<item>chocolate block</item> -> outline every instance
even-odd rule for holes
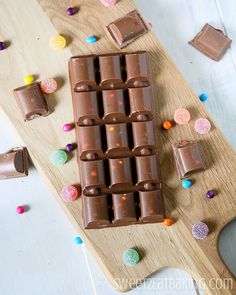
[[[149,83],[150,79],[146,52],[125,53],[121,52],[112,54],[71,58],[69,65],[70,80],[77,142],[78,146],[78,161],[82,189],[83,215],[85,229],[123,226],[131,224],[139,224],[163,221],[164,211],[163,200],[161,192],[161,181],[154,132],[152,99],[153,95]],[[77,85],[93,85],[91,90],[87,87],[78,89]],[[87,68],[86,76],[83,68]]]
[[[18,148],[14,148],[7,152],[3,154],[0,154],[0,179],[7,179],[12,178],[23,177],[28,175],[28,156],[26,148],[22,147],[16,147]]]
[[[186,178],[187,177],[193,173],[198,172],[203,170],[204,168],[200,152],[199,146],[197,141],[189,141],[185,140],[177,143],[172,146],[176,163],[176,165],[178,173],[180,179]]]
[[[24,86],[14,89],[14,93],[16,101],[16,102],[23,117],[25,121],[28,121],[33,119],[39,116],[45,116],[49,115],[49,112],[46,100],[39,83],[32,83],[32,84]]]
[[[207,23],[206,23],[200,32],[195,36],[193,40],[188,43],[190,44],[198,50],[210,58],[216,61],[219,61],[224,55],[229,47],[230,47],[232,40],[228,38],[228,37],[224,35],[223,31],[220,30],[213,27]]]
[[[108,32],[115,43],[118,47],[118,48],[122,48],[124,47],[138,38],[144,34],[148,31],[146,26],[144,22],[137,11],[135,10],[129,13],[123,17],[120,18],[111,23],[106,27]]]

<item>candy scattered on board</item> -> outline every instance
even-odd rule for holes
[[[53,152],[51,156],[51,161],[53,165],[58,166],[64,165],[67,161],[68,160],[68,156],[66,152],[63,150],[57,150]]]
[[[69,153],[73,151],[74,149],[74,148],[73,144],[67,144],[66,147],[67,152],[69,152]]]
[[[68,132],[72,130],[74,126],[72,125],[74,124],[72,124],[67,123],[63,125],[63,130],[64,132]]]
[[[24,77],[24,81],[26,85],[27,85],[31,84],[34,80],[34,77],[32,75],[28,75]]]
[[[188,110],[184,108],[181,108],[177,109],[174,113],[174,119],[176,123],[181,125],[186,124],[190,121],[190,114]]]
[[[49,79],[45,79],[40,82],[40,87],[43,93],[47,94],[51,94],[55,92],[56,91],[58,86],[57,87],[57,83],[56,80],[52,78],[47,78]]]
[[[69,7],[66,12],[68,16],[73,16],[75,13],[76,15],[77,9],[73,7]]]
[[[196,120],[194,124],[195,131],[200,134],[207,134],[211,129],[211,123],[205,118],[200,118]]]
[[[117,2],[117,0],[100,0],[100,1],[103,5],[107,7],[114,6]]]
[[[53,37],[50,40],[50,45],[51,49],[56,50],[60,50],[66,47],[66,40],[64,36],[60,35],[57,35]]]
[[[140,258],[139,254],[135,249],[131,249],[131,248],[125,251],[124,252],[122,256],[123,261],[125,265],[129,266],[133,266],[137,264],[139,262]]]
[[[168,227],[174,224],[174,221],[170,218],[165,218],[163,222],[164,225]]]
[[[206,223],[202,222],[199,222],[195,224],[192,227],[192,233],[193,237],[199,240],[202,240],[206,238],[209,232],[209,229]]]
[[[192,181],[187,179],[186,179],[182,181],[182,187],[185,188],[190,188],[192,185]]]
[[[199,95],[199,99],[203,102],[207,100],[208,98],[208,94],[207,93],[203,93]]]
[[[214,198],[215,194],[215,191],[211,190],[209,190],[208,192],[207,190],[206,196],[209,200],[210,199]]]
[[[74,238],[74,242],[79,245],[83,244],[83,243],[82,239],[78,236]]]
[[[24,206],[20,205],[21,206],[17,206],[16,210],[18,214],[23,214],[25,210],[24,211]]]
[[[2,42],[1,40],[0,45],[0,51],[4,50],[6,47],[6,46],[5,42]]]
[[[79,195],[79,191],[78,191],[77,187],[76,187],[72,185],[68,185],[64,187],[63,188],[60,193],[61,198],[66,202],[72,202],[77,199]]]
[[[166,120],[164,122],[163,120],[162,127],[166,130],[170,130],[168,129],[172,128],[172,123],[170,121]]]
[[[90,43],[95,43],[97,40],[98,39],[94,36],[90,36],[86,38],[86,42],[92,44]]]

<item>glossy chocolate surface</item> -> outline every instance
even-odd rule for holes
[[[164,214],[163,198],[161,192],[161,179],[154,133],[152,99],[147,56],[146,52],[125,53],[86,57],[72,57],[69,62],[69,72],[71,84],[72,97],[76,130],[76,138],[78,145],[78,161],[81,178],[84,226],[91,229],[162,221]],[[92,85],[92,88],[82,86],[85,85]]]

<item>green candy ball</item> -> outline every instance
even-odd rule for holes
[[[122,256],[124,264],[128,266],[133,266],[137,264],[139,262],[140,258],[139,253],[134,249],[130,249],[126,250],[123,254],[123,258]]]
[[[53,152],[51,156],[51,161],[53,164],[53,165],[57,166],[64,165],[66,162],[68,158],[68,157],[67,153],[63,150],[57,150]]]

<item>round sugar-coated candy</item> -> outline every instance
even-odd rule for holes
[[[51,161],[53,164],[53,165],[57,166],[64,165],[66,162],[68,158],[68,157],[67,153],[63,150],[57,150],[53,152],[51,156]]]
[[[192,181],[187,179],[186,179],[182,181],[182,187],[185,188],[190,188],[192,185]]]
[[[175,122],[181,125],[186,124],[190,121],[190,114],[188,110],[184,108],[180,108],[176,110],[174,114],[174,118]]]
[[[67,144],[66,147],[67,152],[72,152],[74,148],[73,144]]]
[[[49,79],[45,79],[40,82],[40,87],[43,92],[43,93],[47,94],[51,94],[55,92],[57,89],[57,84],[56,80],[52,78],[47,78]]]
[[[66,12],[68,16],[72,16],[76,13],[76,9],[73,7],[69,7]]]
[[[68,123],[67,123],[63,125],[63,131],[68,132],[72,130],[73,129],[73,125]]]
[[[74,242],[79,245],[81,245],[83,243],[82,239],[78,236],[74,238]]]
[[[195,131],[200,134],[206,134],[210,131],[211,127],[211,123],[205,118],[200,118],[196,120],[194,124]]]
[[[171,128],[172,127],[172,123],[170,121],[166,120],[167,121],[163,121],[162,126],[165,130],[167,130]]]
[[[63,188],[60,193],[61,198],[66,202],[72,202],[78,198],[79,194],[77,187],[76,187],[72,185],[70,185],[63,187]]]
[[[28,75],[24,77],[24,81],[26,85],[27,85],[31,84],[34,80],[34,77],[32,75]]]
[[[208,228],[207,224],[206,224],[203,222],[199,222],[195,224],[192,227],[192,233],[193,237],[199,240],[202,240],[206,238],[209,232],[209,228]]]
[[[139,253],[134,249],[131,248],[129,249],[124,252],[122,257],[123,259],[124,264],[128,266],[133,266],[137,264],[139,262],[140,258]]]
[[[90,36],[86,38],[86,42],[89,43],[95,43],[97,40],[98,39],[94,36]]]
[[[20,205],[21,206],[17,206],[16,210],[18,214],[23,214],[25,210],[24,211],[24,206]]]
[[[215,194],[216,193],[212,190],[209,190],[208,192],[207,190],[206,197],[210,199],[214,198]]]
[[[66,40],[64,36],[60,35],[57,35],[53,37],[50,40],[50,47],[54,50],[58,50],[62,49],[66,47]]]
[[[100,0],[103,5],[107,7],[115,5],[117,2],[117,0]]]
[[[0,45],[0,51],[5,49],[6,47],[6,46],[5,42],[2,42],[1,40]]]
[[[170,218],[165,218],[163,222],[165,226],[170,226],[174,224],[174,221]]]
[[[203,93],[199,95],[199,99],[203,102],[207,100],[208,98],[208,97],[207,93]]]

